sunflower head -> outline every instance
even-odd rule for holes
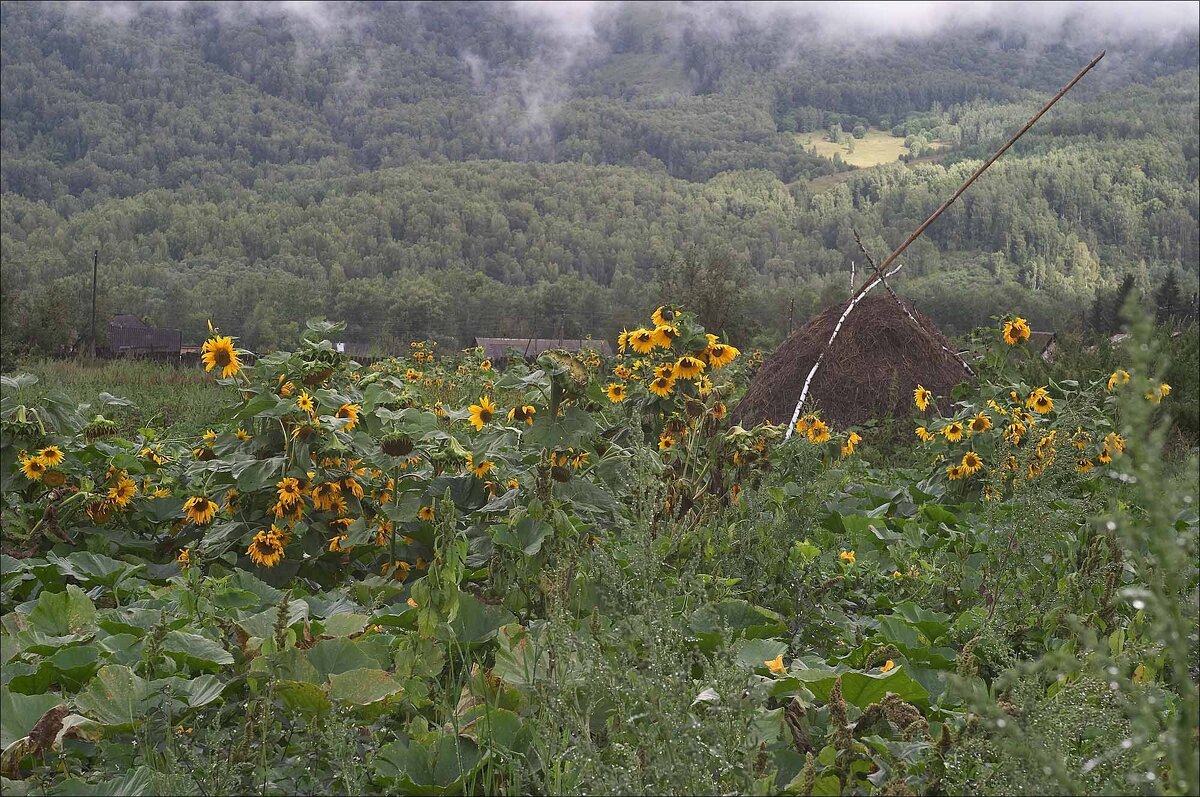
[[[914,402],[919,412],[925,412],[933,398],[933,393],[919,384],[914,390]]]
[[[247,555],[256,565],[269,568],[277,565],[284,558],[284,543],[281,535],[276,527],[272,526],[270,530],[257,532],[247,550]]]
[[[628,342],[629,346],[637,353],[644,354],[651,352],[655,344],[655,331],[643,328],[639,328],[629,333]]]
[[[690,379],[700,375],[705,368],[705,363],[698,358],[686,355],[677,360],[673,366],[673,373],[675,377],[680,378]]]
[[[611,403],[618,403],[624,400],[627,396],[627,390],[624,384],[618,383],[611,383],[606,388],[606,393]]]
[[[335,417],[342,419],[348,419],[348,423],[344,427],[344,431],[350,431],[355,428],[358,422],[358,418],[361,411],[361,406],[357,404],[342,404],[336,412]]]
[[[42,460],[44,464],[51,468],[56,467],[62,463],[65,459],[63,451],[57,446],[52,445],[43,448],[38,452],[37,456]]]
[[[1006,343],[1011,346],[1015,346],[1028,340],[1031,333],[1030,329],[1026,320],[1020,317],[1016,317],[1011,320],[1004,323],[1003,338]]]
[[[656,327],[652,334],[652,345],[665,349],[670,349],[675,339],[679,337],[680,332],[676,326],[672,324],[666,324]]]
[[[469,409],[470,415],[469,422],[479,431],[493,418],[495,411],[495,404],[486,395],[480,398],[479,404],[471,405]]]
[[[219,368],[221,378],[228,378],[236,375],[241,369],[238,353],[234,347],[232,337],[217,335],[205,341],[202,347],[201,357],[205,365],[206,372],[210,372],[215,368]]]
[[[651,381],[648,385],[649,391],[657,396],[665,398],[670,396],[673,390],[675,382],[673,378],[664,377],[660,376]]]
[[[26,457],[21,463],[21,470],[26,478],[32,481],[40,481],[48,468],[45,462],[39,457]]]
[[[962,423],[955,421],[945,427],[942,431],[947,440],[951,442],[958,442],[963,439],[964,433],[964,428]]]
[[[651,318],[652,323],[657,327],[666,326],[672,324],[675,318],[676,314],[674,310],[667,306],[660,306],[652,313]]]
[[[509,411],[508,418],[511,422],[518,423],[524,423],[528,426],[532,426],[536,413],[536,408],[531,405],[523,405],[515,407]]]
[[[183,504],[183,511],[187,519],[197,525],[205,525],[212,521],[218,508],[216,503],[203,496],[192,496]]]

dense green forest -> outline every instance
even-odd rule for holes
[[[100,250],[100,313],[130,312],[199,340],[209,319],[260,351],[296,340],[306,316],[324,315],[348,322],[347,337],[389,349],[422,337],[462,346],[476,335],[613,336],[671,290],[725,294],[733,310],[726,331],[739,343],[769,344],[848,289],[851,262],[863,265],[853,232],[880,256],[896,244],[1099,48],[1107,58],[909,251],[899,288],[951,333],[965,331],[999,313],[1019,310],[1039,328],[1103,327],[1118,290],[1158,296],[1169,279],[1168,315],[1190,311],[1200,259],[1197,38],[1193,29],[1170,39],[1114,38],[1075,19],[1037,39],[1012,27],[979,25],[904,39],[848,43],[728,7],[710,13],[689,4],[611,4],[593,13],[584,37],[498,3],[327,4],[305,14],[270,4],[92,5],[5,3],[1,7],[3,359],[76,351],[88,333],[92,250]],[[922,147],[941,142],[933,157],[857,170],[803,149],[796,132],[888,130]],[[720,285],[678,284],[670,266],[687,260]]]

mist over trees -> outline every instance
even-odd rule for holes
[[[738,343],[772,343],[847,287],[851,262],[863,263],[851,230],[879,255],[893,247],[1102,45],[1107,59],[911,248],[901,290],[949,331],[964,331],[997,313],[1018,309],[1044,328],[1096,327],[1117,295],[1135,292],[1166,318],[1187,312],[1200,260],[1197,40],[1194,31],[1160,40],[1088,38],[1067,21],[1049,34],[984,23],[855,46],[745,12],[715,12],[678,4],[605,4],[585,20],[544,20],[509,3],[316,5],[307,18],[274,4],[98,5],[11,3],[1,6],[0,102],[4,356],[68,353],[86,332],[92,250],[100,249],[101,310],[134,313],[198,339],[210,319],[255,349],[292,343],[309,314],[345,319],[349,338],[389,348],[426,336],[463,346],[475,335],[612,335],[663,297],[713,302],[715,283],[732,296],[718,325]],[[832,129],[851,141],[871,127],[909,138],[934,159],[854,171],[800,147],[795,134]]]

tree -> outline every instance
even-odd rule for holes
[[[1182,319],[1185,314],[1185,302],[1180,292],[1176,270],[1172,267],[1155,295],[1156,319],[1159,324],[1172,324]]]

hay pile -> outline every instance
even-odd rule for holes
[[[940,396],[948,395],[953,387],[971,377],[960,362],[940,346],[953,347],[926,316],[908,306],[922,328],[918,329],[890,296],[870,296],[863,299],[850,314],[812,382],[806,404],[819,408],[824,419],[842,427],[891,416],[907,416],[913,412],[913,389],[920,383]],[[780,424],[788,424],[808,373],[825,346],[844,309],[844,304],[830,307],[786,339],[762,365],[733,413],[733,421],[748,428],[764,421]]]

